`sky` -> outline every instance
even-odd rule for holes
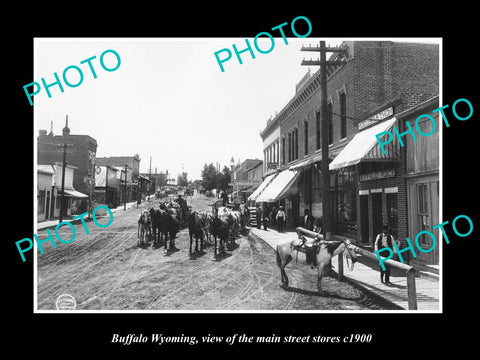
[[[253,39],[249,39],[255,54],[254,60],[248,52],[241,54],[243,65],[238,62],[232,48],[233,43],[240,50],[245,48],[245,38],[36,38],[34,42],[34,81],[40,83],[43,77],[47,84],[55,82],[54,73],[58,74],[64,88],[63,94],[57,85],[50,87],[51,99],[43,88],[34,98],[34,139],[41,128],[49,131],[52,120],[54,134],[61,134],[68,114],[70,134],[89,135],[97,140],[97,157],[140,155],[140,172],[148,172],[151,156],[152,172],[168,172],[174,177],[182,171],[187,172],[190,180],[199,179],[204,163],[229,165],[232,157],[238,162],[250,158],[264,159],[260,134],[269,118],[282,109],[295,94],[295,86],[310,68],[313,74],[318,68],[299,65],[303,58],[318,58],[315,53],[300,52],[300,46],[317,45],[320,38],[288,38],[288,44],[281,38],[275,38],[275,47],[267,54],[261,54],[253,47]],[[107,72],[100,66],[100,55],[107,50],[116,50],[122,62],[116,71]],[[62,78],[64,69],[72,65],[78,66],[84,75],[83,82],[77,87],[67,87]],[[221,72],[214,53],[225,48],[231,49],[232,58],[223,64],[225,71]],[[105,66],[112,68],[117,64],[112,52],[104,56]],[[76,70],[67,70],[67,79],[74,84],[80,81]],[[87,64],[80,61],[96,56],[91,62],[97,76],[95,80]],[[271,45],[269,38],[259,39],[259,49],[268,49]],[[342,39],[324,39],[332,46],[340,44]]]
[[[290,39],[287,46],[281,38],[276,38],[274,50],[267,54],[255,53],[255,60],[247,52],[242,55],[243,65],[234,56],[224,64],[225,72],[221,71],[213,52],[226,48],[232,49],[234,42],[240,50],[246,39],[237,38],[201,39],[166,38],[150,39],[35,39],[35,60],[34,81],[41,83],[41,77],[48,84],[55,82],[54,71],[58,74],[64,88],[63,94],[56,85],[49,88],[51,95],[49,99],[44,88],[34,98],[36,137],[40,128],[49,131],[52,120],[54,134],[61,134],[67,113],[71,134],[87,134],[98,140],[97,156],[132,156],[139,153],[141,172],[147,172],[152,158],[152,171],[167,171],[174,176],[184,170],[192,181],[199,177],[204,163],[229,165],[232,157],[237,161],[249,158],[263,158],[262,143],[259,133],[265,126],[267,119],[286,104],[294,94],[296,84],[307,71],[307,67],[300,65],[303,55],[298,48],[310,40]],[[108,49],[116,50],[122,60],[118,70],[107,72],[101,66],[99,60],[101,54]],[[74,64],[82,70],[84,78],[79,87],[67,87],[62,78],[64,68]],[[96,55],[92,62],[98,78],[94,79],[88,65],[79,62]],[[113,68],[117,62],[113,54],[107,53],[104,58],[106,66]],[[67,79],[73,84],[79,81],[76,70],[68,70]],[[259,42],[259,48],[268,49],[269,43]]]

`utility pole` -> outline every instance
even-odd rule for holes
[[[63,220],[64,206],[64,199],[65,177],[65,171],[67,163],[66,164],[67,148],[69,147],[73,147],[73,145],[67,143],[69,132],[70,131],[68,127],[68,115],[66,115],[66,125],[63,131],[64,143],[62,144],[58,144],[59,148],[63,147],[63,154],[62,173],[61,188],[60,211],[59,218],[59,222],[60,224]]]
[[[151,174],[152,168],[151,161],[152,163],[152,158],[150,155],[150,159],[149,174],[148,191],[148,195],[150,195],[151,191]]]
[[[124,192],[124,211],[126,211],[126,204],[127,188],[127,166],[129,165],[125,165],[125,175]]]
[[[106,167],[106,172],[105,177],[106,175],[105,182],[105,197],[106,195],[105,202],[106,206],[108,207],[108,170],[109,166],[107,164]]]
[[[320,71],[321,102],[322,120],[322,144],[321,148],[322,154],[321,166],[322,182],[322,203],[323,223],[325,239],[329,241],[332,237],[332,215],[330,212],[330,199],[329,188],[330,184],[329,161],[329,117],[327,101],[327,66],[344,64],[346,61],[326,61],[326,52],[335,52],[342,53],[346,51],[345,49],[334,47],[326,47],[325,41],[320,41],[320,46],[308,47],[303,47],[302,45],[301,51],[307,51],[320,52],[320,60],[303,60],[301,65],[320,65]]]

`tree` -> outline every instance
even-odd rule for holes
[[[182,174],[178,174],[177,179],[177,185],[182,186],[188,186],[188,174],[185,172],[180,173]]]
[[[202,185],[205,190],[212,190],[217,188],[217,181],[218,181],[216,168],[213,164],[213,163],[208,164],[208,166],[205,162],[203,169],[201,173],[202,181]]]
[[[231,170],[226,166],[225,165],[220,174],[219,172],[219,184],[220,184],[219,188],[225,191],[226,191],[229,186],[229,184],[231,181]]]

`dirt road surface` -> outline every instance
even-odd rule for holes
[[[42,310],[54,310],[57,297],[65,293],[72,295],[76,301],[78,310],[179,310],[183,311],[216,310],[373,310],[391,309],[391,305],[363,293],[349,284],[330,277],[323,278],[324,295],[316,291],[316,271],[304,266],[290,264],[287,268],[290,279],[290,288],[286,290],[280,287],[280,274],[277,264],[274,250],[262,241],[253,241],[244,236],[236,239],[236,247],[224,256],[215,258],[212,245],[207,244],[203,252],[190,257],[188,253],[189,242],[188,229],[183,229],[178,233],[176,241],[177,251],[164,254],[163,247],[157,249],[150,246],[143,248],[137,247],[137,217],[142,209],[159,205],[159,199],[130,209],[115,212],[113,222],[109,227],[101,229],[92,222],[86,223],[91,234],[86,234],[82,224],[75,225],[77,235],[74,241],[67,244],[57,243],[57,249],[52,249],[50,243],[44,243],[45,253],[37,256],[37,309]],[[194,209],[210,210],[213,199],[200,194],[186,198]],[[70,238],[71,230],[66,226],[60,229],[59,234],[66,239]],[[39,239],[46,238],[44,229],[38,233]]]

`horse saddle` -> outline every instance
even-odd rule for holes
[[[300,236],[297,242],[293,244],[293,249],[306,254],[318,253],[320,248],[320,241],[316,239],[308,239],[304,236]]]

